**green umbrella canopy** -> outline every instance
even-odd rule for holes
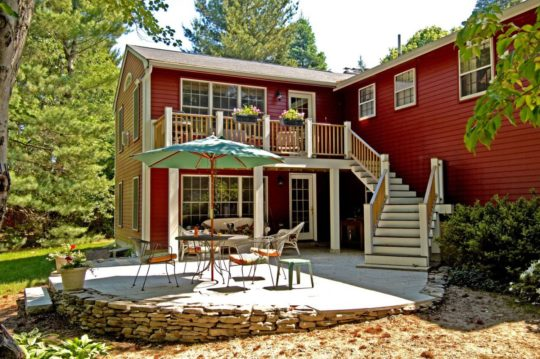
[[[267,151],[248,145],[219,138],[215,136],[209,136],[209,137],[188,142],[169,146],[134,155],[133,158],[143,162],[150,167],[155,168],[203,169],[211,169],[211,160],[213,159],[215,164],[213,168],[218,169],[252,168],[259,166],[278,163],[282,163],[283,159],[279,156]]]

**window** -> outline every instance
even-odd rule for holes
[[[190,81],[183,81],[182,86],[182,111],[187,113],[200,114],[209,114],[209,83],[204,82]]]
[[[133,134],[133,139],[136,140],[139,138],[140,128],[140,86],[136,86],[133,93],[133,127],[134,125]]]
[[[214,214],[215,218],[238,217],[254,217],[253,177],[243,176],[220,176],[215,178],[215,187]],[[182,226],[191,226],[198,225],[209,218],[209,176],[182,176]],[[264,202],[267,203],[267,196],[266,189],[267,187],[266,178],[264,178]],[[267,211],[265,207],[265,218],[267,218]]]
[[[359,120],[370,118],[375,116],[376,112],[376,101],[375,97],[376,95],[375,84],[372,84],[365,87],[359,89],[358,95],[359,101]]]
[[[132,206],[132,229],[136,231],[140,230],[139,229],[139,193],[140,189],[139,182],[139,177],[134,177],[133,180],[133,192],[132,197],[133,201]]]
[[[117,226],[122,228],[123,224],[123,182],[119,182],[117,186],[117,192],[116,196],[117,200],[117,207],[116,205],[117,211]]]
[[[264,112],[266,101],[265,97],[266,92],[264,88],[250,87],[231,84],[202,82],[191,80],[182,80],[182,111],[187,113],[204,114],[210,114],[214,115],[218,111],[223,111],[225,116],[231,116],[234,108],[239,108],[245,105],[254,105]]]
[[[125,79],[124,81],[123,90],[124,92],[128,89],[132,82],[132,74],[131,72],[127,74]]]
[[[213,102],[212,114],[215,115],[215,111],[223,111],[224,116],[232,116],[233,109],[238,107],[238,87],[233,85],[212,84]]]
[[[124,110],[123,105],[118,112],[117,118],[118,124],[118,137],[117,139],[118,151],[121,152],[123,151],[124,147],[122,140],[124,129]]]
[[[411,69],[395,76],[395,109],[405,108],[416,104],[415,77],[415,69]]]
[[[492,42],[491,40],[484,42],[481,46],[480,55],[478,58],[474,57],[467,61],[463,61],[459,58],[460,84],[460,99],[462,99],[477,96],[485,92],[493,76]]]

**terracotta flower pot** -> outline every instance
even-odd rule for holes
[[[56,256],[55,259],[56,272],[60,272],[63,265],[67,264],[67,262],[65,258],[65,256]]]
[[[79,267],[81,268],[63,269],[60,271],[62,279],[62,283],[64,291],[76,290],[83,289],[86,272],[88,269],[88,267]]]

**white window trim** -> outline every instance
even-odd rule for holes
[[[493,38],[489,39],[490,52],[490,64],[473,70],[468,71],[464,73],[461,73],[461,67],[460,52],[458,49],[458,82],[459,100],[462,101],[471,99],[479,97],[485,94],[486,90],[472,94],[464,96],[462,96],[461,79],[462,76],[473,72],[475,72],[488,67],[492,68],[490,70],[491,77],[490,82],[492,82],[495,76],[495,72],[493,46]]]
[[[358,90],[358,116],[360,121],[375,117],[376,115],[376,83],[372,83],[368,85],[363,87]],[[360,102],[360,95],[361,91],[369,87],[373,87],[373,99],[364,102]],[[361,105],[371,102],[372,100],[373,102],[373,114],[368,116],[360,116],[361,112]]]
[[[289,90],[288,91],[288,106],[289,110],[291,107],[291,97],[295,97],[294,95],[300,95],[296,97],[310,96],[311,100],[313,116],[311,118],[312,122],[316,122],[316,112],[317,114],[316,105],[316,92],[303,91],[291,89]]]
[[[180,194],[182,199],[181,204],[179,210],[179,224],[183,225],[182,221],[183,217],[183,207],[182,205],[184,201],[183,197],[184,179],[186,177],[205,177],[209,178],[209,175],[197,174],[181,174]],[[253,176],[247,175],[238,175],[240,176],[232,175],[218,175],[215,177],[231,177],[238,178],[239,185],[238,188],[239,192],[238,197],[238,206],[239,218],[242,214],[242,183],[241,178],[253,178]],[[264,202],[265,208],[265,220],[267,223],[269,218],[268,204],[269,200],[268,193],[268,176],[263,176],[265,180],[262,182],[267,184],[264,189],[267,201]],[[210,199],[208,202],[208,206],[210,206]]]
[[[417,97],[416,76],[416,68],[411,68],[394,75],[394,110],[398,110],[406,108],[413,106],[415,106],[417,102]],[[413,88],[414,90],[414,101],[411,103],[399,106],[397,106],[397,99],[396,82],[396,78],[401,75],[408,72],[413,70],[413,86],[402,89],[398,92],[400,92],[410,89],[408,88]]]
[[[122,143],[123,133],[125,130],[126,125],[125,120],[125,108],[123,104],[117,112],[117,122],[118,120],[117,126],[119,134],[117,140],[118,142],[119,140],[118,146],[118,150],[117,148],[118,153],[122,153],[124,151],[125,147]],[[120,112],[122,115],[122,128],[120,128]]]
[[[264,89],[264,106],[263,113],[267,114],[268,100],[267,91],[267,87],[249,85],[245,84],[232,83],[222,82],[208,81],[196,79],[188,78],[181,78],[180,85],[180,100],[179,98],[180,111],[182,111],[183,103],[182,105],[183,95],[183,85],[184,81],[196,82],[203,83],[207,83],[209,86],[208,113],[208,115],[212,115],[214,109],[213,104],[213,86],[214,84],[218,85],[235,86],[237,87],[237,108],[240,108],[241,104],[241,87],[246,87],[260,89]],[[203,109],[206,107],[195,107]]]
[[[123,186],[123,181],[119,181],[117,185],[117,189],[118,193],[117,192],[118,207],[116,212],[117,216],[117,227],[122,228],[123,228],[123,220],[124,208],[123,204],[124,200],[123,191],[124,193]]]
[[[132,83],[132,74],[130,71],[126,76],[124,80],[123,89],[124,93],[127,90]]]
[[[132,178],[132,219],[131,217],[132,223],[132,230],[139,232],[140,223],[139,208],[141,200],[141,196],[140,195],[141,193],[140,188],[141,190],[140,181],[140,176],[136,176]],[[135,206],[135,200],[134,202],[135,196],[134,197],[135,191],[135,182],[137,179],[137,183],[138,201],[137,206]],[[137,220],[137,227],[134,226],[134,223],[133,219],[135,218],[135,214],[136,212]]]

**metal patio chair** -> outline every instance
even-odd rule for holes
[[[177,255],[173,251],[171,246],[165,245],[158,243],[153,243],[139,239],[132,238],[135,243],[135,249],[139,257],[140,263],[137,273],[132,285],[134,287],[138,278],[141,269],[144,264],[148,266],[141,290],[144,291],[145,286],[151,266],[161,264],[165,265],[166,272],[169,283],[172,283],[168,272],[168,265],[173,265],[173,274],[177,287],[179,287],[178,281],[176,275],[176,261]]]

